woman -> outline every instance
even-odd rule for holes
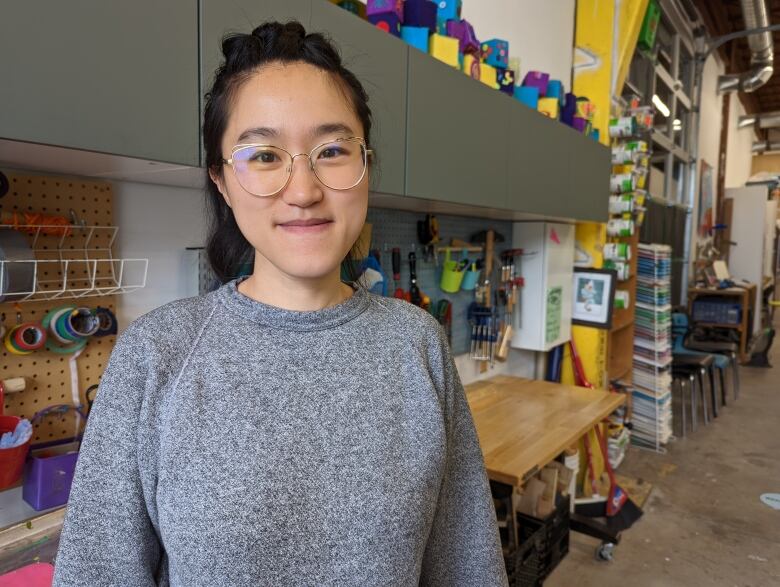
[[[340,280],[340,265],[360,234],[367,212],[371,119],[365,91],[327,40],[294,24],[265,23],[250,34],[229,36],[223,43],[224,60],[206,102],[204,132],[213,223],[208,249],[213,268],[228,283],[209,295],[168,304],[135,321],[118,340],[102,381],[83,443],[56,564],[55,586],[380,585],[494,586],[507,583],[483,461],[467,403],[442,330],[428,314],[405,302],[379,297]],[[245,279],[228,281],[237,266],[253,252],[254,272]]]

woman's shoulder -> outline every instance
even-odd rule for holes
[[[370,293],[370,306],[374,319],[379,321],[388,328],[387,332],[392,332],[403,337],[407,340],[421,340],[425,342],[439,342],[443,334],[440,324],[429,312],[404,300],[395,298],[385,297]]]
[[[194,342],[215,307],[216,303],[213,292],[209,294],[176,300],[167,303],[154,309],[133,320],[120,336],[121,341],[126,344],[151,343],[157,347],[187,350],[189,342]]]

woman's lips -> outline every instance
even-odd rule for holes
[[[287,232],[294,234],[314,234],[323,232],[329,228],[332,223],[331,220],[315,218],[317,219],[295,220],[278,224],[279,227]]]

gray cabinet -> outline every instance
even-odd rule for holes
[[[407,70],[410,47],[399,39],[381,31],[325,0],[313,0],[310,30],[327,33],[338,45],[345,66],[357,76],[369,95],[369,103],[373,117],[371,143],[377,155],[377,162],[371,184],[371,189],[378,192],[397,194],[404,194],[407,96]]]
[[[609,191],[610,155],[608,149],[561,123],[545,117],[521,104],[513,106],[509,119],[510,130],[508,176],[509,189],[507,206],[510,210],[579,220],[606,221]]]
[[[169,0],[162,4],[154,0],[98,2],[85,0],[70,0],[66,2],[5,2],[0,20],[0,138],[56,145],[167,162],[194,165],[198,164],[197,31],[197,0]]]
[[[507,151],[509,140],[509,126],[507,122],[511,110],[519,106],[509,97],[478,82],[425,54],[411,48],[409,55],[409,74],[406,167],[406,195],[422,198],[495,208],[505,208],[507,201]]]

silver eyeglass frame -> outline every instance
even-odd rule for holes
[[[367,147],[365,139],[361,137],[345,137],[324,142],[316,146],[308,153],[303,153],[293,154],[281,147],[275,145],[262,143],[244,143],[235,145],[231,151],[231,157],[228,159],[222,159],[222,163],[231,166],[236,177],[244,190],[256,197],[272,197],[278,194],[288,186],[292,177],[294,161],[299,156],[306,156],[309,161],[309,167],[314,176],[321,184],[329,189],[340,191],[344,191],[352,189],[361,183],[365,177],[368,167],[368,162],[369,158],[373,157],[373,150]],[[286,182],[276,191],[266,194],[256,194],[248,190],[241,182],[234,166],[234,159],[235,153],[250,147],[271,147],[287,153],[291,158]],[[358,180],[352,186],[341,188],[335,188],[330,186],[323,181],[316,172],[314,163],[311,156],[315,151],[326,145],[341,142],[358,142],[362,147],[365,154],[364,161],[364,169]]]

